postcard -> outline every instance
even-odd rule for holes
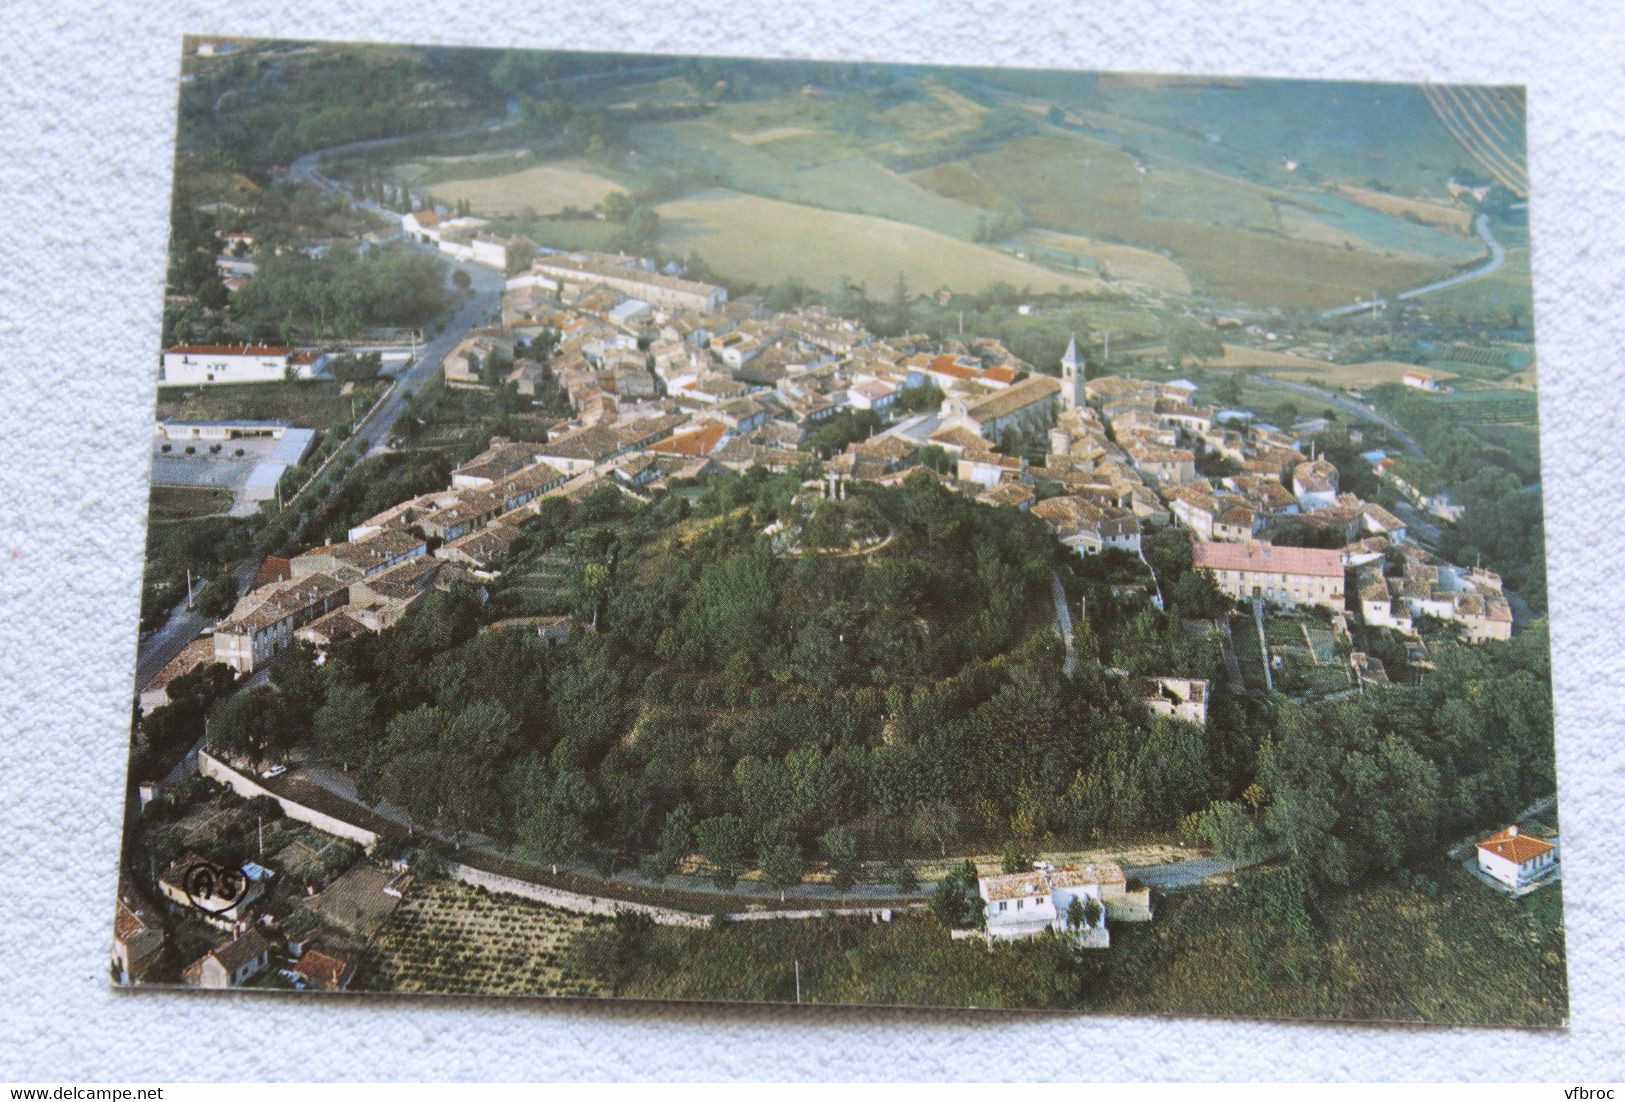
[[[184,42],[162,340],[123,853],[109,971],[122,986],[886,1005],[1553,1026],[1567,1019],[1522,89],[200,38]]]

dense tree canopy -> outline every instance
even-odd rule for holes
[[[234,321],[250,336],[257,339],[318,341],[325,338],[354,336],[366,325],[413,326],[426,323],[446,302],[444,262],[430,255],[408,251],[386,251],[361,257],[349,249],[332,248],[319,257],[291,251],[263,259],[255,277],[239,295],[234,306]]]

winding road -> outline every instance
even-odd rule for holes
[[[578,882],[597,882],[599,892],[610,898],[617,897],[616,887],[754,899],[774,903],[856,906],[877,902],[925,902],[938,883],[923,879],[915,892],[902,892],[889,882],[861,882],[843,890],[821,883],[804,883],[782,891],[758,880],[740,880],[727,889],[719,889],[709,877],[676,873],[657,883],[629,869],[606,875],[587,865],[561,864],[551,867]],[[359,799],[353,780],[333,766],[297,752],[286,773],[274,779],[258,779],[258,783],[275,794],[296,800],[313,798],[310,788],[316,788],[357,810],[354,814],[337,816],[354,821],[377,815],[407,833],[432,840],[450,854],[474,852],[503,863],[509,876],[532,870],[518,878],[544,885],[557,878],[548,867],[522,858],[482,835],[463,835],[456,843],[438,831],[413,822],[404,810],[384,800],[370,806]],[[1146,866],[1123,865],[1126,876],[1163,890],[1198,886],[1210,878],[1259,862],[1264,857],[1236,862],[1216,856],[1201,856],[1182,861]],[[330,804],[324,809],[334,815],[340,810]]]
[[[1499,269],[1507,258],[1505,248],[1494,236],[1489,227],[1489,219],[1487,213],[1479,213],[1472,224],[1489,251],[1487,257],[1477,266],[1450,276],[1399,292],[1393,297],[1398,300],[1408,300],[1451,288],[1486,276]],[[1321,318],[1331,319],[1375,308],[1385,300],[1380,296],[1366,300],[1322,311]]]
[[[1266,375],[1252,375],[1248,381],[1258,385],[1281,388],[1334,406],[1347,412],[1364,421],[1381,426],[1408,452],[1418,457],[1423,456],[1423,451],[1417,441],[1396,422],[1373,407],[1324,389],[1307,384]]]

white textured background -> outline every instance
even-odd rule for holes
[[[1615,0],[1537,3],[1433,0],[1410,9],[1330,0],[1255,0],[1236,12],[1201,0],[1059,3],[909,0],[877,9],[836,0],[483,2],[347,0],[333,8],[268,2],[12,0],[0,25],[0,818],[0,1079],[736,1077],[1587,1078],[1624,1078],[1620,815],[1625,634],[1620,628],[1625,470],[1621,449],[1620,174],[1625,167],[1625,9]],[[1572,1004],[1567,1031],[1507,1031],[1025,1015],[404,999],[315,999],[109,992],[106,965],[131,686],[180,40],[183,31],[501,46],[561,47],[1529,85],[1537,311]]]

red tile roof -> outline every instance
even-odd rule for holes
[[[291,965],[290,970],[303,977],[313,986],[321,990],[333,991],[344,989],[355,974],[356,964],[346,956],[312,947],[306,950],[299,960]]]
[[[267,555],[260,565],[248,588],[252,590],[274,582],[289,579],[291,575],[291,560],[286,557]]]
[[[958,363],[952,355],[939,355],[931,364],[928,370],[932,372],[963,380],[975,380],[981,378],[981,372],[969,368]]]
[[[1197,568],[1332,577],[1340,578],[1344,575],[1341,553],[1335,550],[1278,546],[1256,542],[1197,542],[1193,549],[1193,566]]]
[[[1519,832],[1515,825],[1494,833],[1478,842],[1477,847],[1518,865],[1556,848],[1551,843]]]
[[[709,422],[691,431],[668,437],[651,445],[647,450],[667,454],[699,457],[708,456],[716,447],[727,430],[727,426],[714,422]]]
[[[264,356],[270,357],[290,355],[291,349],[283,346],[239,344],[179,344],[166,349],[166,354],[174,354]]]

